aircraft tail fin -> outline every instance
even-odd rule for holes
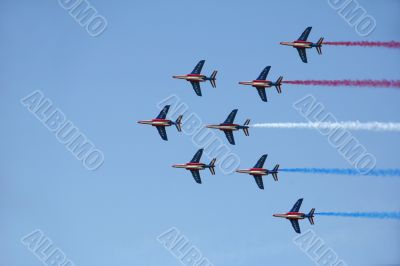
[[[209,167],[208,165],[210,171],[212,175],[215,175],[215,166],[216,158],[215,158],[210,162]]]
[[[209,79],[211,84],[213,88],[216,88],[216,76],[218,72],[219,71],[214,70],[211,75]]]
[[[278,181],[278,174],[279,164],[277,164],[273,169],[271,174],[272,174],[273,177],[275,181]]]
[[[181,133],[181,126],[182,122],[181,124],[182,116],[181,114],[180,117],[179,115],[175,122],[175,125],[179,133],[180,131]]]
[[[281,93],[282,92],[281,87],[282,82],[283,78],[284,77],[280,76],[275,83],[275,86],[278,93]]]
[[[316,45],[316,47],[318,54],[320,54],[321,56],[322,52],[322,44],[324,39],[322,36],[318,41]]]
[[[308,219],[311,225],[312,224],[313,226],[314,222],[314,218],[313,220],[314,216],[315,208],[312,208],[309,213],[308,215]]]
[[[249,136],[249,130],[248,126],[250,123],[250,119],[246,119],[245,123],[244,121],[244,126],[247,126],[243,128],[243,131],[246,136]]]

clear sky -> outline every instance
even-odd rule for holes
[[[108,20],[108,28],[100,37],[92,38],[56,1],[2,0],[0,4],[0,118],[2,122],[0,162],[0,251],[0,265],[17,266],[42,264],[20,241],[21,237],[38,228],[77,265],[109,266],[130,265],[169,266],[182,265],[155,239],[159,234],[174,226],[187,236],[214,265],[313,265],[312,261],[291,241],[296,236],[288,221],[272,217],[273,213],[288,211],[299,197],[304,197],[303,212],[315,207],[317,211],[395,211],[400,209],[399,178],[361,177],[280,173],[280,182],[274,182],[270,176],[264,177],[265,191],[259,190],[251,176],[236,174],[224,176],[218,168],[215,177],[207,171],[202,172],[203,185],[197,185],[186,170],[172,168],[171,164],[188,162],[197,150],[190,137],[168,128],[169,142],[162,141],[154,128],[137,124],[137,120],[154,118],[159,111],[156,103],[175,93],[206,123],[221,123],[232,109],[238,108],[237,123],[249,118],[254,122],[305,122],[304,118],[292,107],[293,102],[308,94],[312,95],[340,120],[381,121],[399,121],[399,91],[395,89],[371,88],[283,86],[281,95],[268,89],[269,103],[261,102],[254,88],[238,85],[238,81],[254,79],[267,64],[272,66],[269,76],[274,81],[280,74],[289,79],[399,79],[400,51],[381,48],[325,47],[321,57],[314,50],[308,51],[309,64],[303,64],[294,49],[278,44],[296,39],[307,26],[314,26],[309,39],[315,41],[322,36],[328,41],[399,40],[400,1],[358,1],[377,21],[376,30],[367,37],[361,37],[323,0],[301,1],[225,1],[120,1],[90,0],[91,4]],[[310,228],[349,265],[400,264],[400,221],[328,217],[317,217],[313,227],[306,220],[300,223],[303,232]],[[241,132],[235,133],[236,143],[232,150],[240,156],[241,167],[252,167],[261,154],[268,153],[267,168],[279,162],[282,167],[352,167],[316,130],[289,130],[251,128],[249,138]],[[96,171],[89,171],[20,103],[20,99],[35,90],[41,90],[105,155],[104,164]],[[354,136],[376,157],[378,168],[399,168],[399,137],[398,133],[354,132]],[[204,74],[219,70],[216,90],[208,84],[202,84],[203,97],[197,97],[187,82],[171,79],[172,75],[189,73],[200,58],[206,60]],[[222,132],[215,132],[226,142]],[[204,156],[203,161],[208,163],[210,159]]]

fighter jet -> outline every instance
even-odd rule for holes
[[[263,180],[262,181],[262,176],[266,175],[271,174],[274,180],[278,181],[278,175],[279,164],[276,165],[273,169],[273,170],[264,169],[263,166],[265,161],[267,157],[267,153],[261,156],[261,157],[258,161],[253,168],[241,170],[240,169],[236,170],[236,172],[241,173],[245,173],[249,174],[253,176],[257,184],[260,189],[264,189]]]
[[[281,93],[281,83],[283,78],[281,75],[276,82],[274,82],[267,80],[266,79],[270,70],[271,66],[268,66],[264,68],[264,69],[260,74],[256,80],[250,81],[239,82],[239,84],[244,85],[250,85],[256,88],[262,100],[262,101],[267,102],[267,98],[265,88],[269,88],[273,86],[275,86],[276,89],[278,93]]]
[[[190,170],[195,181],[200,184],[202,183],[199,171],[208,168],[213,176],[214,174],[215,176],[215,171],[214,167],[215,167],[216,158],[212,159],[212,160],[209,165],[207,165],[203,163],[199,163],[200,160],[203,152],[203,149],[199,149],[196,153],[192,159],[189,163],[181,164],[176,164],[171,167],[178,168],[183,168],[187,170]]]
[[[309,35],[312,28],[313,27],[308,27],[301,35],[298,40],[291,42],[280,42],[281,45],[293,46],[291,47],[296,48],[302,61],[307,64],[307,60],[306,49],[307,49],[315,47],[318,53],[318,54],[322,54],[322,45],[324,38],[322,37],[319,39],[317,43],[308,42],[307,39]]]
[[[250,119],[246,119],[244,123],[244,125],[240,125],[236,124],[233,123],[238,109],[234,109],[223,123],[216,125],[208,125],[205,127],[209,128],[218,129],[224,131],[225,134],[230,144],[235,145],[235,139],[234,141],[233,131],[242,130],[246,136],[249,136],[249,130],[248,132],[249,127]]]
[[[296,233],[300,234],[301,232],[298,220],[301,220],[307,218],[312,226],[314,223],[314,219],[313,221],[314,216],[315,208],[312,208],[310,212],[308,214],[300,213],[299,211],[303,200],[301,197],[294,205],[290,211],[284,214],[273,214],[274,217],[286,218],[286,219],[290,220],[291,223]]]
[[[177,118],[175,122],[171,121],[172,120],[165,119],[167,114],[170,107],[170,105],[166,105],[155,119],[149,120],[142,120],[138,121],[138,123],[151,125],[156,127],[160,135],[163,140],[167,141],[168,139],[165,127],[173,125],[175,125],[179,133],[180,131],[181,133],[181,125],[182,115],[181,115]]]
[[[210,81],[211,84],[213,88],[216,88],[216,78],[217,72],[216,70],[212,72],[211,76],[209,77],[206,76],[201,74],[201,71],[206,60],[202,60],[198,62],[198,63],[190,74],[173,76],[173,78],[186,80],[190,82],[195,92],[198,96],[202,96],[200,84],[200,82]]]

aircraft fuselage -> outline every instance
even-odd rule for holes
[[[183,168],[187,170],[204,170],[206,167],[206,165],[202,163],[188,163],[184,164],[176,164],[171,167],[178,168]]]
[[[289,213],[281,214],[273,214],[274,217],[285,218],[291,220],[299,220],[307,218],[306,214],[298,212],[287,212]]]
[[[249,81],[239,82],[239,84],[244,85],[249,85],[255,87],[259,87],[268,88],[273,86],[273,82],[266,80],[252,80],[254,81]]]
[[[150,120],[141,120],[137,122],[140,124],[145,124],[155,126],[170,126],[174,124],[171,120],[163,119],[154,119]]]
[[[316,46],[317,45],[311,42],[303,41],[294,41],[292,42],[282,42],[279,44],[284,45],[291,46],[295,48],[311,48]]]
[[[245,127],[237,124],[220,124],[218,125],[209,125],[205,126],[208,128],[217,129],[224,131],[227,130],[232,131],[236,131],[244,128],[242,127]],[[247,126],[246,128],[248,128]]]
[[[240,173],[246,173],[246,174],[262,176],[270,174],[268,173],[270,172],[266,169],[260,168],[251,168],[249,169],[241,169],[243,170],[239,169],[235,171],[237,172]]]
[[[197,74],[188,74],[186,75],[181,75],[173,76],[173,78],[179,79],[183,79],[188,81],[199,82],[203,82],[207,80],[207,77],[205,75]]]

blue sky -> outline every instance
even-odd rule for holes
[[[312,265],[312,261],[291,241],[295,235],[288,222],[272,217],[272,213],[288,211],[298,198],[304,197],[302,210],[307,211],[314,206],[318,211],[392,211],[400,209],[398,178],[363,177],[282,173],[277,183],[269,176],[264,178],[265,191],[259,191],[251,176],[235,174],[211,176],[209,172],[202,172],[203,185],[197,185],[188,172],[170,167],[174,163],[183,163],[191,159],[197,149],[189,137],[168,128],[169,142],[163,142],[153,128],[135,123],[141,119],[150,119],[158,113],[157,102],[175,93],[206,123],[221,123],[232,109],[239,108],[237,122],[250,118],[255,122],[305,122],[291,104],[310,93],[340,120],[381,121],[399,121],[399,95],[396,89],[370,88],[283,86],[281,95],[268,90],[269,103],[262,103],[253,88],[238,85],[237,81],[254,79],[267,64],[272,66],[269,76],[274,81],[280,74],[289,79],[398,79],[400,54],[398,50],[336,47],[323,47],[323,56],[308,50],[309,64],[303,64],[294,49],[278,45],[280,41],[294,41],[307,26],[314,26],[309,39],[315,41],[321,36],[330,41],[355,40],[399,40],[400,2],[394,1],[358,1],[377,21],[377,28],[370,36],[362,38],[324,1],[201,1],[117,1],[93,0],[89,2],[108,20],[108,28],[100,37],[93,38],[55,1],[2,0],[0,4],[0,87],[0,117],[3,122],[0,155],[1,208],[0,231],[1,265],[42,265],[20,242],[20,238],[38,227],[77,265],[181,265],[155,238],[174,225],[187,236],[214,265]],[[400,264],[400,226],[399,221],[326,217],[316,217],[316,224],[311,228],[349,265]],[[267,168],[279,163],[284,167],[351,167],[323,137],[314,130],[272,130],[253,128],[247,138],[241,133],[235,134],[237,145],[231,149],[240,156],[242,167],[252,167],[261,154],[268,153]],[[20,103],[20,99],[35,90],[41,90],[105,155],[105,164],[95,172],[89,171]],[[376,157],[378,168],[399,168],[398,153],[400,141],[396,133],[353,132],[354,136]],[[172,79],[171,75],[188,73],[200,59],[206,59],[204,74],[219,69],[217,89],[202,83],[203,97],[197,97],[186,82]],[[300,223],[303,231],[312,227],[305,221]]]

